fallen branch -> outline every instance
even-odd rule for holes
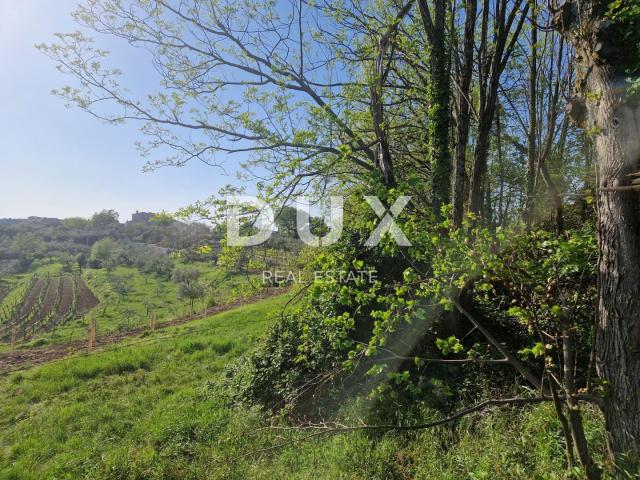
[[[278,429],[292,431],[297,431],[313,429],[318,430],[303,437],[294,439],[264,448],[246,453],[236,458],[242,458],[265,453],[326,435],[359,431],[377,431],[381,430],[392,431],[412,431],[432,428],[453,422],[474,413],[480,412],[488,408],[499,406],[535,404],[544,402],[553,401],[553,397],[544,396],[540,397],[532,397],[497,399],[488,399],[474,406],[463,409],[448,417],[430,422],[412,425],[365,425],[349,426],[334,424],[307,425],[292,427],[267,427],[271,429]],[[599,398],[588,395],[574,395],[575,400],[599,403]],[[560,401],[566,398],[558,396]]]
[[[481,332],[484,336],[505,358],[528,382],[539,390],[542,388],[540,380],[506,348],[486,329],[478,322],[476,318],[465,309],[462,306],[458,301],[454,299],[453,302],[461,313]]]

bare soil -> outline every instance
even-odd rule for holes
[[[47,290],[41,306],[39,310],[30,322],[22,322],[19,327],[25,331],[30,331],[33,325],[36,331],[40,328],[39,324],[46,316],[53,307],[60,279],[59,277],[51,277],[49,281]]]
[[[57,311],[57,317],[63,317],[65,313],[69,311],[71,307],[72,303],[73,295],[73,278],[70,276],[66,276],[62,278],[63,286],[60,303],[59,303]]]
[[[90,289],[83,278],[79,276],[78,280],[77,305],[77,313],[79,317],[99,304],[99,300]]]
[[[14,319],[13,324],[16,321],[25,317],[29,314],[34,307],[45,283],[44,279],[39,279],[32,288],[19,311],[18,312],[17,319]]]

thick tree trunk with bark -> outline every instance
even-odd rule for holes
[[[600,250],[598,324],[596,339],[597,370],[604,385],[604,408],[609,446],[614,455],[637,464],[640,458],[640,194],[631,187],[633,178],[628,175],[640,171],[640,103],[637,97],[630,94],[624,71],[639,60],[628,57],[633,50],[621,33],[620,26],[605,17],[610,2],[586,1],[569,2],[557,13],[555,26],[571,40],[576,49],[576,58],[579,65],[576,92],[568,107],[570,116],[592,136],[599,175],[597,200],[598,208],[597,232]]]
[[[599,320],[596,343],[598,374],[606,383],[605,415],[612,452],[631,452],[637,460],[640,453],[640,193],[633,191],[608,191],[603,188],[629,184],[629,174],[640,171],[639,150],[640,115],[637,102],[623,99],[626,88],[608,68],[595,67],[588,82],[590,89],[603,93],[599,105],[590,108],[590,112],[601,131],[595,137],[595,150],[599,168],[600,183],[598,197],[598,238],[600,250],[599,268],[600,280],[599,304],[598,308]]]

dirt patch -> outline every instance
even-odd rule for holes
[[[65,313],[69,311],[71,307],[73,299],[73,278],[70,276],[66,276],[61,280],[63,281],[62,292],[60,302],[56,313],[58,317],[63,317]]]
[[[83,277],[77,277],[77,315],[80,316],[87,312],[99,304],[99,300],[90,289],[86,283]]]
[[[42,304],[40,308],[33,318],[28,322],[21,322],[20,329],[24,332],[36,332],[41,328],[40,323],[45,319],[49,312],[53,309],[55,300],[58,293],[58,290],[60,279],[59,277],[51,277],[48,282],[48,286]],[[23,338],[26,336],[23,332]]]
[[[36,304],[38,299],[45,284],[45,280],[39,278],[35,284],[30,291],[21,307],[18,312],[17,318],[11,323],[15,323],[29,314]]]
[[[45,285],[45,281],[42,279],[38,279],[35,283],[27,295],[22,304],[14,316],[7,322],[0,325],[0,338],[4,341],[9,341],[12,335],[12,332],[15,332],[22,328],[22,325],[25,321],[27,316],[35,307],[40,296],[41,292]]]

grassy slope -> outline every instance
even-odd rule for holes
[[[284,302],[282,296],[173,329],[160,331],[132,341],[131,346],[121,346],[87,357],[62,361],[0,380],[0,464],[1,478],[188,478],[190,459],[195,455],[206,462],[212,461],[209,452],[212,446],[206,439],[214,440],[232,414],[204,396],[206,383],[217,376],[229,360],[245,351],[253,338],[263,332],[268,322],[268,316]]]
[[[66,360],[0,379],[0,479],[28,478],[39,479],[65,478],[112,479],[286,479],[496,479],[563,478],[561,444],[549,405],[521,413],[514,410],[486,416],[480,423],[468,421],[455,434],[444,428],[437,437],[431,430],[403,437],[390,433],[373,438],[357,433],[295,444],[259,456],[256,451],[279,442],[271,432],[257,429],[261,424],[258,412],[228,408],[215,388],[207,387],[219,377],[225,365],[246,351],[269,324],[269,315],[278,311],[286,298],[278,297],[176,328],[160,331],[92,356]],[[587,430],[593,435],[598,431],[592,424]]]

